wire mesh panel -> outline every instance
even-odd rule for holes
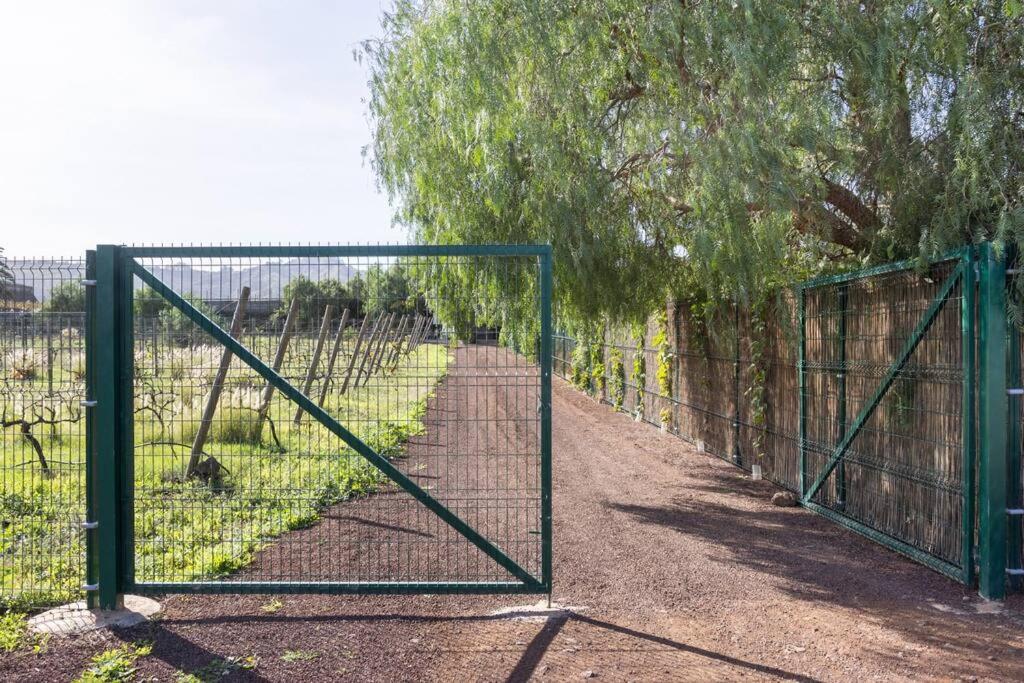
[[[540,590],[544,568],[542,374],[537,362],[503,343],[516,337],[518,348],[531,348],[540,330],[540,260],[536,251],[479,254],[394,248],[394,252],[325,247],[302,250],[133,249],[125,267],[131,269],[132,456],[122,504],[129,510],[134,548],[127,571],[136,589],[397,591],[404,590]]]
[[[649,320],[642,336],[616,326],[606,331],[602,342],[559,337],[556,344],[556,367],[579,387],[651,422],[717,456],[748,469],[759,463],[763,476],[795,492],[812,491],[805,505],[959,580],[970,582],[973,538],[973,351],[974,288],[962,285],[974,262],[966,251],[922,271],[902,263],[811,282],[796,295],[789,291],[755,313],[743,309],[710,325],[679,305]],[[597,392],[588,360],[603,357],[604,392]],[[641,380],[627,369],[642,358]],[[600,343],[601,353],[578,350]]]
[[[70,599],[79,595],[84,579],[84,537],[81,527],[85,509],[85,422],[81,402],[85,397],[85,315],[84,260],[12,260],[0,265],[0,446],[0,604],[28,607]]]
[[[804,289],[805,396],[805,486],[813,503],[857,522],[936,561],[935,567],[954,574],[968,572],[965,559],[969,554],[969,511],[965,510],[971,469],[965,464],[964,423],[966,411],[964,349],[964,296],[959,259],[936,264],[923,274],[911,268],[837,281]]]
[[[799,491],[799,392],[796,351],[798,334],[794,299],[788,295],[772,302],[756,315],[745,314],[739,322],[740,339],[739,352],[740,379],[738,392],[740,433],[739,437],[741,464],[748,469],[754,464],[761,464],[764,477],[792,491]]]

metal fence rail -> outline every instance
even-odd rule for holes
[[[81,402],[86,396],[84,261],[72,259],[8,260],[11,278],[0,281],[0,488],[0,605],[26,607],[79,597],[85,574],[85,547],[82,523],[85,519],[85,415]]]

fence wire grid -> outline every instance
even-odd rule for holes
[[[81,524],[85,519],[85,417],[82,403],[86,389],[84,259],[11,259],[5,262],[10,275],[0,280],[0,470],[0,605],[23,607],[79,598],[85,575],[85,542]]]
[[[909,268],[863,278],[855,277],[805,289],[805,478],[801,486],[799,347],[800,335],[796,294],[784,297],[756,319],[743,309],[713,333],[683,307],[668,306],[663,330],[654,318],[640,334],[609,326],[600,340],[577,340],[564,334],[554,336],[553,370],[564,379],[641,420],[661,427],[707,452],[748,470],[759,465],[764,477],[798,494],[811,485],[876,389],[959,261],[940,262],[924,272]],[[964,504],[973,496],[964,457],[964,366],[962,282],[957,281],[917,346],[850,444],[839,464],[810,501],[836,518],[851,520],[881,540],[890,539],[921,554],[915,557],[951,575],[964,576],[971,551],[971,520]],[[669,359],[669,393],[656,371],[663,354]],[[651,345],[660,331],[668,336],[668,350]],[[601,359],[595,372],[593,358]]]
[[[540,372],[536,363],[497,344],[498,297],[536,297],[537,259],[521,257],[138,258],[139,264],[217,323],[284,379],[535,577],[541,572]],[[192,583],[251,584],[507,582],[514,577],[380,471],[135,276],[132,356],[134,395],[132,483],[121,499],[132,520],[134,553],[129,571],[137,587]],[[487,281],[496,288],[462,286]]]

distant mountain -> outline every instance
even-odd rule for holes
[[[227,259],[215,259],[222,265],[198,267],[190,263],[173,263],[168,259],[161,259],[160,264],[146,264],[151,272],[177,292],[208,300],[235,299],[243,286],[250,286],[252,300],[280,300],[286,284],[301,276],[313,280],[334,279],[345,282],[361,272],[345,259],[324,257],[313,259],[277,259],[258,262],[254,259],[244,259],[249,265],[239,267]],[[7,261],[16,283],[28,287],[39,302],[46,302],[53,288],[65,282],[79,282],[85,277],[85,260],[12,260]],[[136,290],[144,285],[136,278]]]

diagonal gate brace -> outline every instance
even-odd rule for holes
[[[869,419],[896,378],[898,374],[905,366],[950,296],[957,281],[962,278],[964,266],[960,261],[957,266],[943,283],[938,293],[907,340],[875,391],[854,420],[844,437],[832,452],[826,465],[803,496],[803,503],[809,503],[845,455],[853,441]]]
[[[329,414],[256,356],[221,327],[202,313],[134,259],[129,259],[132,272],[202,329],[232,351],[237,357],[334,434],[401,488],[407,492],[495,562],[528,586],[542,588],[541,582],[439,501],[406,476],[386,459],[339,423]]]

